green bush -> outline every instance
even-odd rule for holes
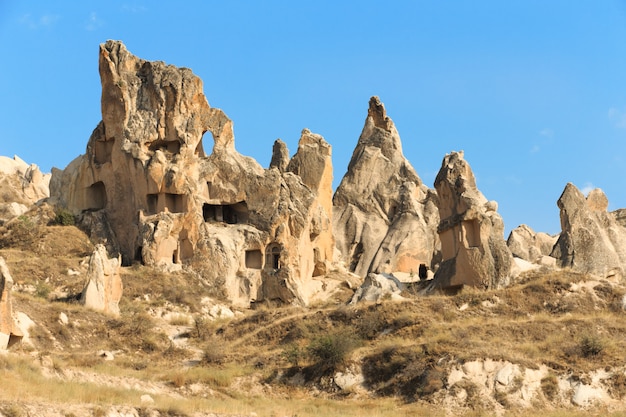
[[[342,332],[326,335],[317,338],[312,341],[307,348],[310,359],[318,365],[329,370],[335,370],[337,367],[345,362],[348,356],[358,345],[357,341],[352,337]]]
[[[75,218],[73,214],[69,211],[65,209],[59,209],[61,210],[57,211],[56,216],[53,222],[54,225],[68,226],[75,225]]]

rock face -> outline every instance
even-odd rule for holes
[[[535,233],[528,225],[521,225],[511,231],[507,240],[507,245],[513,256],[534,263],[540,263],[542,257],[550,255],[559,236],[551,236],[542,232]]]
[[[323,272],[333,260],[331,189],[332,171],[330,146],[318,135],[303,130],[298,153],[288,162],[286,146],[278,144],[271,168],[266,170],[251,158],[243,156],[235,150],[232,123],[222,110],[210,107],[203,93],[201,80],[188,69],[140,59],[130,54],[121,42],[108,41],[100,46],[99,65],[102,84],[102,120],[91,135],[85,154],[74,160],[64,171],[54,170],[51,185],[52,201],[81,216],[83,224],[94,226],[94,234],[105,240],[110,253],[120,253],[125,265],[135,260],[172,269],[188,264],[194,265],[205,280],[221,283],[228,298],[235,303],[245,305],[253,301],[277,299],[287,303],[306,303],[311,292],[323,284],[312,277]],[[203,140],[207,131],[214,140],[212,154],[206,155]]]
[[[434,191],[425,186],[403,154],[399,135],[392,120],[386,115],[386,111],[378,97],[371,97],[364,127],[347,170],[333,198],[333,223],[337,248],[350,271],[364,277],[370,272],[412,272],[417,274],[421,264],[431,267],[439,260],[439,245],[436,233],[436,226],[439,220],[436,205],[437,198]]]
[[[599,189],[592,190],[586,198],[573,184],[568,183],[565,188],[557,203],[560,210],[561,227],[562,231],[552,253],[553,257],[557,258],[559,266],[572,268],[579,271],[606,277],[618,273],[623,274],[626,267],[626,228],[616,221],[616,216],[611,213],[607,212],[608,200],[605,194]]]
[[[441,241],[443,260],[433,279],[433,288],[448,288],[466,285],[482,288],[496,288],[508,284],[512,260],[512,256],[503,238],[504,223],[497,211],[497,203],[486,199],[476,186],[475,177],[461,150],[446,155],[435,181],[435,185],[439,199],[439,213],[441,220],[438,230]]]
[[[106,249],[104,245],[99,244],[96,247],[89,260],[89,265],[87,274],[88,280],[81,296],[81,303],[91,309],[114,315],[119,315],[119,302],[121,298],[123,289],[122,281],[119,272],[121,261],[120,257],[109,259]]]
[[[42,174],[36,164],[28,164],[16,156],[11,158],[0,156],[0,224],[26,212],[30,206],[40,200],[49,196],[49,185],[51,174]]]
[[[380,273],[382,274],[369,273],[360,288],[355,293],[351,300],[350,304],[355,304],[362,301],[377,302],[387,298],[400,300],[404,299],[400,294],[405,289],[405,285],[392,274]]]
[[[4,259],[0,256],[0,349],[6,349],[22,340],[23,334],[15,322],[12,306],[11,295],[13,281],[8,268]]]

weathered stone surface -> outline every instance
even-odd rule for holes
[[[521,225],[511,231],[507,240],[507,245],[513,256],[535,263],[540,263],[541,256],[549,256],[559,236],[551,236],[542,232],[535,233],[528,225]]]
[[[618,209],[612,212],[612,214],[615,218],[618,223],[619,224],[624,227],[626,227],[626,208],[621,208],[623,209]]]
[[[6,349],[22,340],[23,334],[16,323],[13,314],[11,296],[13,281],[7,265],[4,258],[0,257],[0,349]]]
[[[579,271],[606,277],[614,274],[617,269],[621,275],[626,269],[626,228],[620,224],[612,213],[607,212],[608,200],[605,194],[599,189],[592,190],[586,198],[573,184],[568,183],[565,188],[557,203],[560,210],[561,227],[562,231],[551,255],[557,259],[559,266],[572,268]]]
[[[277,139],[273,145],[273,149],[272,156],[270,164],[270,168],[277,168],[281,172],[285,171],[289,162],[289,155],[287,147],[285,143],[281,140]]]
[[[380,273],[382,274],[369,273],[360,288],[355,293],[351,300],[350,304],[355,304],[364,301],[375,302],[380,301],[386,298],[395,299],[399,300],[404,298],[400,294],[405,288],[404,284],[392,274]]]
[[[239,154],[235,149],[232,122],[220,109],[210,107],[202,91],[202,81],[188,69],[142,60],[130,54],[120,42],[108,41],[100,47],[100,73],[102,81],[102,119],[89,140],[85,154],[70,163],[64,171],[54,170],[51,191],[53,201],[81,216],[83,224],[92,226],[92,235],[99,238],[113,253],[120,252],[125,265],[137,260],[171,270],[188,264],[206,280],[223,286],[225,294],[233,303],[247,305],[251,302],[273,299],[288,303],[306,303],[315,288],[307,284],[313,275],[322,273],[333,259],[331,194],[332,170],[330,146],[319,136],[304,130],[294,161],[288,161],[286,146],[278,143],[271,169],[264,170],[254,159]],[[214,141],[212,154],[206,155],[202,138],[209,131]]]
[[[89,264],[87,274],[88,279],[80,300],[82,304],[91,309],[114,315],[119,315],[119,302],[121,298],[123,289],[122,281],[119,272],[121,264],[121,258],[109,258],[106,249],[104,245],[98,244],[95,249],[89,260]]]
[[[40,200],[49,196],[49,185],[51,174],[42,174],[36,164],[28,164],[16,156],[11,158],[0,156],[0,223],[7,221],[24,213],[35,203]]]
[[[439,247],[436,231],[438,216],[436,205],[436,194],[425,186],[402,152],[399,134],[378,97],[371,97],[366,121],[346,173],[333,198],[333,223],[337,247],[350,271],[364,277],[370,272],[389,272],[393,271],[417,273],[422,263],[432,268],[438,259]]]
[[[467,285],[482,288],[496,288],[508,284],[512,260],[512,256],[503,238],[504,223],[497,211],[497,202],[488,201],[477,188],[474,175],[461,150],[446,155],[435,181],[435,186],[439,199],[439,213],[441,220],[438,229],[442,250],[443,260],[433,279],[432,288],[447,288]]]

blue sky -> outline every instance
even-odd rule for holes
[[[203,80],[205,93],[212,106],[222,108],[234,122],[237,150],[268,166],[274,139],[282,138],[294,154],[301,130],[306,127],[322,135],[333,147],[335,187],[343,176],[366,117],[369,96],[379,95],[401,134],[404,154],[430,188],[446,152],[462,149],[477,178],[479,188],[488,199],[498,201],[507,231],[525,222],[537,231],[560,232],[559,214],[556,202],[568,181],[583,189],[602,187],[610,200],[610,210],[626,207],[626,1],[480,1],[278,1],[192,1],[175,3],[154,1],[24,1],[0,0],[0,98],[0,155],[17,155],[49,172],[52,166],[62,168],[85,150],[87,140],[100,119],[100,85],[98,71],[98,45],[108,39],[122,40],[130,51],[139,57],[191,68]]]

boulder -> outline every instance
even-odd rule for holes
[[[405,288],[404,284],[392,274],[380,273],[381,274],[369,273],[364,280],[362,285],[357,290],[351,299],[350,304],[355,304],[362,301],[377,302],[387,298],[399,300],[404,299],[400,294]]]
[[[557,259],[558,266],[571,268],[583,272],[605,277],[615,275],[617,270],[622,275],[626,270],[626,228],[619,223],[614,214],[607,212],[608,200],[605,194],[599,189],[592,190],[586,198],[583,194],[575,185],[568,183],[565,188],[557,203],[560,210],[561,233],[551,255]]]
[[[534,263],[540,263],[543,256],[549,256],[559,236],[550,236],[549,234],[541,232],[536,233],[528,225],[521,225],[511,231],[507,240],[507,245],[513,256]]]
[[[119,302],[121,298],[123,287],[121,278],[119,273],[121,262],[121,257],[109,258],[106,249],[104,245],[98,244],[95,249],[90,258],[87,274],[88,280],[81,296],[80,303],[94,310],[115,315],[119,315]]]
[[[509,284],[512,256],[503,238],[504,224],[501,217],[497,212],[497,202],[488,201],[477,188],[475,178],[469,164],[465,161],[463,151],[446,155],[435,181],[435,186],[439,199],[439,215],[441,219],[438,230],[441,243],[443,260],[432,281],[429,288],[453,288],[467,285],[484,289],[501,287]]]
[[[23,334],[16,322],[13,313],[11,295],[12,291],[13,281],[7,265],[4,258],[0,257],[0,349],[6,349],[22,340]]]
[[[202,81],[189,69],[141,59],[131,54],[120,41],[108,41],[100,46],[99,66],[102,83],[102,119],[88,141],[85,154],[72,161],[63,171],[54,169],[51,184],[51,200],[76,214],[93,239],[105,244],[112,255],[120,254],[124,265],[137,261],[171,271],[190,266],[207,281],[220,286],[225,296],[238,305],[246,306],[253,302],[276,300],[286,303],[306,304],[315,286],[307,285],[314,275],[323,273],[333,263],[334,243],[332,236],[332,176],[331,149],[321,136],[303,130],[298,151],[290,162],[284,142],[276,141],[271,168],[264,169],[253,159],[239,154],[235,148],[232,122],[222,110],[210,106],[202,90]],[[206,154],[205,137],[213,138],[212,153]]]
[[[337,248],[349,270],[364,278],[371,272],[387,272],[396,271],[417,274],[422,263],[433,268],[439,257],[439,242],[435,231],[439,220],[436,205],[437,198],[434,191],[425,186],[407,159],[403,155],[400,137],[392,120],[387,116],[385,108],[378,97],[372,97],[369,102],[368,115],[346,173],[333,197],[333,224]]]

